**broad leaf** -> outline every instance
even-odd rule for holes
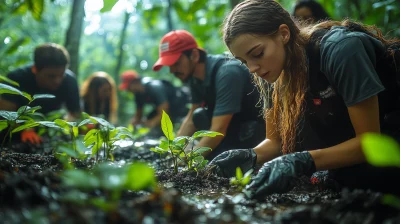
[[[92,129],[88,132],[87,132],[84,138],[84,141],[88,141],[87,140],[92,138],[96,136],[98,131],[98,129]]]
[[[12,85],[19,87],[19,83],[16,82],[12,80],[5,76],[1,75],[0,76],[0,82],[5,82]]]
[[[78,127],[74,126],[73,128],[72,126],[72,131],[75,138],[79,135],[79,131]]]
[[[0,120],[0,131],[1,131],[7,128],[8,126],[8,121],[6,120]]]
[[[362,136],[361,142],[363,151],[366,158],[367,162],[374,166],[381,167],[393,166],[400,167],[400,145],[392,138],[388,136],[379,134],[371,133],[367,133]]]
[[[18,113],[16,112],[10,111],[0,110],[0,117],[2,117],[9,121],[17,119],[18,115]]]
[[[92,124],[93,122],[89,119],[85,119],[79,123],[78,126],[79,127],[80,127],[87,124]]]
[[[96,124],[97,123],[98,123],[105,127],[110,128],[115,128],[114,125],[111,124],[107,121],[102,118],[91,116],[90,119],[92,122]]]
[[[15,53],[18,49],[20,47],[30,42],[30,38],[24,37],[22,37],[17,40],[11,43],[6,52],[6,54],[10,55],[11,54]],[[17,86],[19,86],[18,84]]]
[[[78,158],[80,154],[76,151],[65,145],[61,145],[57,147],[56,151],[60,153],[65,153],[69,156],[74,158]]]
[[[174,139],[173,126],[173,125],[168,114],[163,110],[162,116],[161,123],[162,130],[164,134],[168,140],[172,140]]]
[[[223,134],[218,132],[205,130],[201,130],[203,131],[198,131],[193,134],[192,138],[194,139],[202,137],[208,137],[223,136]]]
[[[89,172],[82,170],[68,170],[63,172],[62,177],[62,184],[66,186],[76,187],[77,188],[87,190],[97,189],[100,187],[100,183],[99,179],[95,176],[90,174]]]
[[[23,96],[31,102],[32,100],[32,96],[29,94],[25,92],[22,92],[22,96]]]
[[[159,147],[165,150],[168,150],[169,148],[169,141],[167,140],[163,140],[165,139],[161,140]]]
[[[44,99],[44,98],[48,99],[51,98],[55,98],[55,96],[51,94],[37,94],[33,95],[32,101],[33,100],[40,99]]]
[[[41,20],[41,18],[44,8],[44,0],[25,0],[25,4],[29,7],[28,8],[31,12],[33,17],[37,20]]]
[[[0,94],[6,94],[4,93],[10,94],[19,95],[23,96],[23,93],[19,90],[16,88],[6,84],[0,83]]]
[[[133,163],[129,168],[127,181],[126,186],[127,189],[136,191],[143,190],[150,187],[152,188],[156,186],[156,179],[154,169],[143,163]]]
[[[162,154],[167,152],[169,151],[159,147],[154,147],[156,148],[150,148],[151,151]]]
[[[14,133],[27,129],[32,128],[40,125],[38,124],[40,123],[34,122],[28,122],[30,123],[26,123],[12,130],[12,133]]]
[[[188,140],[189,142],[189,138],[191,137],[185,136],[180,136],[178,137],[173,140],[173,144],[185,144]]]
[[[192,151],[197,154],[202,154],[202,153],[207,151],[211,151],[213,150],[209,147],[202,147],[198,148]]]
[[[106,12],[111,11],[114,6],[118,1],[119,0],[103,0],[104,7],[103,5],[103,8],[99,11],[102,13]]]
[[[99,138],[98,139],[93,146],[91,150],[92,154],[92,156],[95,156],[99,149],[101,149],[103,145],[103,139]]]
[[[31,114],[40,109],[41,109],[41,106],[30,107],[28,106],[21,106],[17,111],[17,112],[19,115],[23,114],[27,114],[31,113]]]
[[[237,180],[241,180],[243,178],[243,174],[240,167],[237,167],[236,170],[236,176]]]

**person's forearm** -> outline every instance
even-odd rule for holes
[[[340,168],[362,163],[365,162],[365,157],[361,149],[361,145],[360,136],[349,140],[340,144],[327,148],[309,151],[314,160],[317,170],[326,170]]]
[[[192,118],[191,116],[187,116],[182,123],[180,128],[177,134],[177,136],[191,136],[196,130],[196,129],[192,120]]]
[[[200,141],[195,147],[196,148],[204,147],[208,147],[212,149],[213,150],[219,145],[224,138],[224,136],[218,136],[214,137],[203,137]],[[212,151],[207,151],[202,154],[203,156],[207,156]]]
[[[254,150],[256,152],[257,156],[257,164],[262,164],[275,158],[279,156],[281,156],[281,145],[279,141],[274,141],[269,139],[265,139],[265,140],[255,147]]]

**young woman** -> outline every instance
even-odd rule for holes
[[[112,77],[105,72],[100,71],[94,73],[87,78],[82,85],[81,90],[81,95],[83,102],[84,107],[83,111],[91,115],[96,116],[104,116],[104,118],[113,124],[117,124],[117,113],[118,103],[115,82]]]
[[[224,25],[224,41],[235,58],[241,61],[254,75],[256,83],[262,93],[265,106],[266,139],[253,149],[241,149],[231,150],[220,155],[210,163],[220,175],[233,176],[237,165],[245,171],[259,164],[264,164],[249,186],[255,197],[273,193],[285,192],[291,189],[294,179],[302,175],[311,175],[314,171],[333,170],[339,182],[348,186],[378,189],[383,185],[396,188],[386,182],[399,178],[399,170],[384,172],[367,165],[361,147],[360,139],[363,133],[370,132],[380,133],[385,116],[398,109],[398,96],[388,94],[375,68],[386,51],[385,47],[395,41],[384,39],[380,31],[373,27],[347,21],[340,22],[328,21],[300,29],[291,18],[289,13],[273,0],[247,0],[237,5],[226,19]],[[396,61],[400,66],[400,59],[396,57]]]

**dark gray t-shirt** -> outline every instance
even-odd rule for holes
[[[347,28],[338,26],[333,28],[324,37],[321,42],[321,62],[320,69],[326,76],[331,85],[343,99],[347,107],[352,106],[381,92],[384,88],[375,69],[377,58],[384,53],[384,46],[380,41],[364,33],[358,32],[350,32]]]
[[[143,83],[145,90],[143,93],[139,93],[135,94],[135,101],[138,108],[142,108],[146,104],[152,105],[156,107],[166,102],[170,103],[173,101],[174,93],[174,89],[172,86],[168,86],[160,80],[148,80],[143,82]]]
[[[212,84],[212,74],[216,65],[219,60],[226,60],[218,69],[216,74],[215,81],[216,99],[215,108],[213,112],[213,116],[218,116],[237,113],[241,111],[242,97],[245,90],[245,83],[249,82],[250,75],[247,69],[243,66],[241,66],[239,61],[230,59],[222,55],[207,55],[206,64],[206,73],[205,80],[203,81],[193,78],[190,83],[193,104],[201,104],[205,99],[206,91]]]

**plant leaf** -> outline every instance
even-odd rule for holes
[[[39,99],[43,99],[45,98],[47,99],[51,98],[55,98],[55,95],[49,94],[37,94],[33,95],[32,101],[33,100]]]
[[[91,116],[90,115],[90,119],[91,119],[93,123],[99,123],[103,126],[109,128],[115,128],[114,126],[107,121],[102,118]]]
[[[10,94],[19,95],[23,96],[23,93],[19,90],[14,87],[11,86],[6,84],[0,83],[0,94],[4,94],[5,93]]]
[[[202,154],[202,153],[207,151],[211,151],[213,150],[209,147],[202,147],[198,148],[192,151],[197,154]]]
[[[155,187],[156,183],[155,172],[154,174],[154,169],[143,163],[133,163],[129,168],[127,181],[126,184],[127,189],[136,191],[143,190],[146,188],[151,187]]]
[[[7,120],[0,120],[0,131],[1,131],[7,128],[8,126],[8,124]]]
[[[240,180],[243,178],[243,174],[240,167],[237,167],[236,170],[236,177],[239,181]]]
[[[187,140],[188,142],[190,137],[186,136],[180,136],[178,137],[173,140],[173,144],[185,144],[186,142]]]
[[[75,126],[73,126],[72,129],[73,134],[75,138],[79,135],[79,128]]]
[[[366,158],[367,162],[374,166],[381,167],[393,166],[400,167],[400,145],[392,138],[388,136],[379,134],[371,133],[367,133],[362,136],[361,142],[363,151]]]
[[[61,130],[64,128],[62,128],[54,123],[55,122],[45,121],[39,121],[36,123],[38,123],[46,127],[53,128]]]
[[[6,119],[7,120],[11,121],[17,119],[18,115],[17,112],[10,111],[0,110],[0,116]]]
[[[151,151],[162,154],[167,152],[169,151],[159,147],[154,147],[156,148],[150,148]]]
[[[84,125],[94,123],[89,119],[85,119],[79,123],[78,126],[79,127],[83,126]]]
[[[173,125],[168,114],[163,110],[162,116],[161,123],[162,130],[164,134],[168,140],[174,140]]]
[[[28,122],[30,123],[26,123],[12,130],[12,133],[14,133],[27,129],[34,127],[39,126],[39,123],[35,122]]]
[[[29,94],[25,92],[22,92],[22,96],[23,96],[31,102],[32,100],[32,96]]]
[[[7,82],[9,84],[19,87],[19,83],[16,82],[12,80],[5,76],[1,75],[0,76],[0,82]]]
[[[104,7],[103,5],[103,8],[99,11],[102,13],[106,12],[111,11],[114,6],[118,1],[119,0],[103,0]]]
[[[194,139],[202,137],[208,137],[223,136],[223,134],[218,132],[205,130],[201,130],[203,131],[198,131],[193,134],[192,138]]]

